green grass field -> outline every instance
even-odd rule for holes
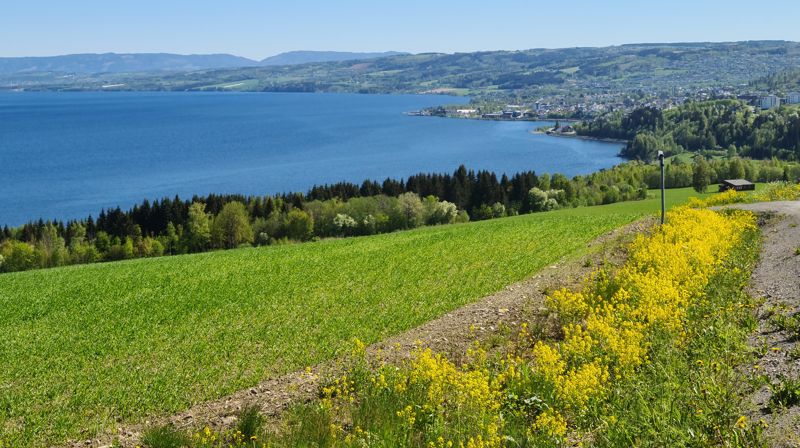
[[[557,211],[474,223],[424,228],[400,233],[286,246],[278,246],[80,266],[0,275],[0,446],[39,446],[88,437],[124,422],[141,421],[145,416],[168,414],[254,384],[263,379],[330,359],[356,336],[368,344],[413,327],[524,278],[563,257],[585,250],[586,243],[601,234],[659,209],[657,196],[648,200]],[[669,205],[682,202],[695,193],[689,189],[669,190]]]

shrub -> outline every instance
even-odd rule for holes
[[[264,417],[262,416],[258,407],[254,405],[246,407],[239,413],[236,428],[237,431],[243,436],[244,440],[253,440],[260,432],[264,423]]]
[[[800,314],[796,314],[792,316],[778,313],[771,317],[770,321],[778,330],[788,332],[791,340],[796,340],[800,339]]]
[[[170,425],[151,427],[144,431],[141,441],[145,448],[182,448],[191,446],[191,440],[187,435]]]
[[[417,193],[407,192],[398,196],[398,212],[402,218],[404,227],[407,228],[414,228],[422,224],[423,214],[423,204]]]
[[[0,246],[0,254],[3,258],[3,262],[0,265],[0,272],[9,272],[20,271],[34,268],[37,262],[37,258],[34,248],[30,245],[26,243],[13,240],[6,240]]]
[[[528,202],[530,211],[536,212],[543,211],[547,211],[555,209],[559,207],[558,197],[563,195],[563,190],[549,190],[545,191],[535,187],[528,191]]]
[[[781,408],[788,408],[800,404],[800,378],[796,379],[783,378],[780,383],[771,387],[772,391],[772,395],[770,399],[770,408],[774,410]]]
[[[307,241],[313,236],[314,222],[311,216],[306,212],[299,209],[293,209],[286,215],[285,232],[285,236],[291,239],[299,241]]]
[[[352,235],[357,227],[357,222],[353,218],[346,214],[339,213],[334,217],[333,222],[338,234],[341,236],[348,236]]]

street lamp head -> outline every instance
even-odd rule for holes
[[[662,151],[658,151],[658,158],[662,160],[664,159],[664,152]]]

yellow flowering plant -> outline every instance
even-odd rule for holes
[[[290,446],[299,440],[319,446],[390,446],[447,447],[556,446],[590,440],[599,446],[628,446],[641,444],[643,435],[659,440],[736,445],[736,440],[758,441],[754,425],[738,421],[731,396],[731,385],[737,382],[735,366],[728,364],[744,333],[750,311],[742,291],[750,266],[743,262],[731,266],[732,252],[753,249],[754,215],[744,212],[723,213],[683,206],[669,212],[666,224],[638,237],[629,245],[627,261],[615,271],[597,271],[577,290],[560,289],[548,294],[545,303],[561,326],[558,338],[535,340],[527,323],[505,334],[493,353],[480,344],[471,345],[460,364],[421,345],[404,364],[392,365],[368,360],[364,346],[356,341],[347,361],[347,373],[322,384],[319,401],[296,408],[284,435],[273,438],[277,446]],[[672,402],[674,410],[664,412],[661,402]],[[722,199],[739,200],[732,192]],[[675,396],[685,398],[675,405]]]

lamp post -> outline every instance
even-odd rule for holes
[[[661,174],[661,224],[663,225],[665,221],[665,176],[664,151],[658,151],[658,157],[660,166]]]

